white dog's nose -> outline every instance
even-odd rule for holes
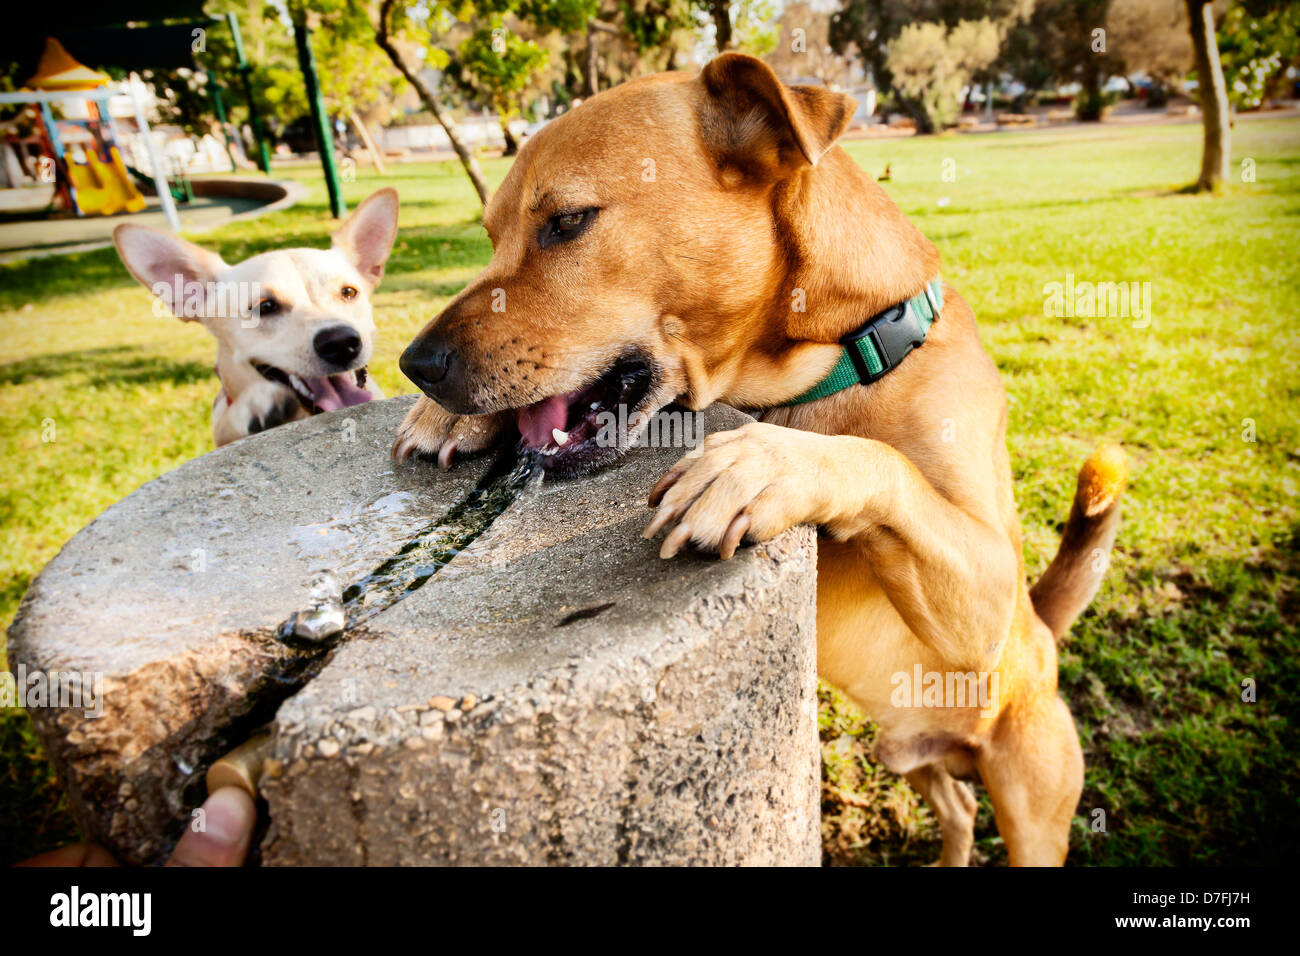
[[[322,330],[314,336],[313,345],[316,352],[323,360],[341,368],[351,363],[361,351],[362,345],[360,336],[351,326],[337,325]]]

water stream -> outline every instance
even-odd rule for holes
[[[283,641],[301,643],[305,637],[309,643],[337,637],[354,627],[359,626],[417,590],[479,537],[514,501],[540,471],[532,459],[505,453],[493,464],[471,492],[438,519],[421,529],[391,557],[365,576],[340,592],[328,571],[314,579],[310,587],[311,603],[282,624],[278,633]]]

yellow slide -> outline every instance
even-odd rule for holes
[[[121,212],[137,212],[145,208],[146,201],[132,182],[116,147],[110,147],[111,163],[103,163],[92,149],[85,152],[86,163],[78,162],[67,156],[67,166],[76,194],[76,204],[83,214],[112,215]]]

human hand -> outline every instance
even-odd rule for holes
[[[242,865],[247,855],[257,817],[256,808],[252,799],[242,788],[227,786],[213,792],[203,804],[204,828],[200,831],[187,826],[166,865],[185,867],[233,867]],[[105,848],[93,843],[80,843],[53,850],[16,865],[20,866],[61,867],[111,867],[120,865]]]

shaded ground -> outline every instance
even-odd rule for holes
[[[167,225],[158,198],[146,196],[147,208],[140,213],[76,217],[61,213],[50,216],[39,215],[47,203],[38,201],[36,210],[6,211],[0,213],[0,261],[12,260],[38,253],[44,254],[111,241],[112,232],[120,223],[127,222],[165,229]],[[191,202],[178,205],[178,214],[185,229],[208,228],[227,221],[236,215],[254,210],[267,203],[245,198],[195,197]]]

